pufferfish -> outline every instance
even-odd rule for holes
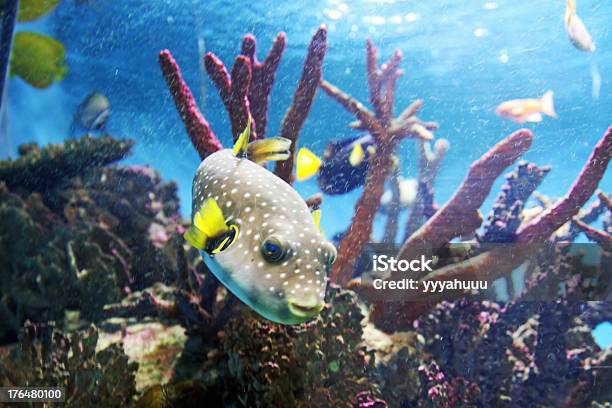
[[[248,143],[250,135],[250,122],[236,142],[233,149],[223,149],[208,156],[199,166],[194,177],[192,193],[192,226],[184,235],[186,240],[198,249],[209,269],[227,289],[265,318],[278,323],[297,324],[314,318],[323,308],[327,282],[327,272],[337,256],[335,246],[323,237],[319,227],[320,209],[311,213],[306,203],[291,186],[261,165],[266,161],[288,159],[291,141],[283,138],[269,138]]]

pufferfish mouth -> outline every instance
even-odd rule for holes
[[[304,318],[311,317],[316,315],[320,313],[324,306],[324,303],[317,304],[313,305],[309,305],[301,304],[296,301],[288,300],[288,307],[291,313],[296,316]]]

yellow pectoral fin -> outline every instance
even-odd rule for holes
[[[215,200],[209,197],[204,203],[201,208],[194,217],[194,226],[201,231],[208,237],[215,237],[225,232],[229,229],[222,211]]]
[[[351,166],[356,167],[360,165],[362,163],[365,158],[365,153],[361,144],[357,143],[353,148],[349,156],[349,162]]]
[[[244,156],[247,152],[248,146],[250,138],[251,128],[251,118],[249,114],[247,121],[247,124],[245,129],[240,135],[236,141],[233,147],[233,154],[236,156]]]
[[[285,160],[289,157],[291,144],[292,142],[288,139],[280,137],[273,137],[259,140],[249,143],[248,148],[248,157],[253,161],[258,164],[269,161]]]
[[[315,175],[318,171],[322,163],[321,159],[308,149],[306,148],[302,148],[298,151],[297,158],[297,163],[296,176],[298,181],[302,181],[307,179]]]
[[[204,250],[207,242],[207,237],[205,233],[194,226],[192,226],[187,230],[183,236],[185,240],[191,244],[194,247],[200,250]]]

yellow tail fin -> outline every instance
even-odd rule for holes
[[[317,173],[322,163],[321,159],[313,153],[313,152],[306,148],[302,148],[298,151],[297,158],[297,163],[296,176],[298,181],[302,181],[312,177]]]
[[[289,158],[291,144],[291,140],[280,137],[273,137],[259,140],[249,143],[248,148],[248,157],[254,162],[259,164],[264,162],[276,160],[285,160]]]

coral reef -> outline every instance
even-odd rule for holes
[[[397,180],[391,156],[402,139],[416,137],[420,156],[417,199],[408,218],[408,237],[399,253],[405,258],[424,251],[432,254],[456,237],[472,237],[464,254],[437,264],[437,270],[420,278],[430,280],[464,277],[492,280],[508,277],[518,264],[525,264],[525,287],[506,302],[484,301],[481,295],[451,292],[386,303],[373,297],[369,286],[352,283],[355,292],[330,284],[322,314],[310,322],[293,326],[278,325],[261,318],[223,288],[192,247],[188,249],[180,237],[186,226],[180,217],[175,184],[162,181],[158,173],[147,167],[112,165],[131,152],[132,141],[86,137],[55,146],[23,145],[18,160],[0,162],[0,344],[19,343],[0,347],[0,385],[60,385],[67,390],[67,406],[235,406],[345,407],[350,408],[491,406],[509,407],[540,406],[611,406],[612,354],[594,343],[592,329],[612,319],[611,302],[583,301],[605,297],[612,281],[610,242],[612,215],[610,196],[600,191],[592,205],[582,208],[596,190],[612,155],[612,127],[604,134],[568,193],[557,201],[536,195],[535,190],[550,169],[521,161],[508,176],[486,222],[478,212],[496,179],[530,147],[533,136],[529,130],[519,130],[495,145],[469,168],[466,178],[449,201],[438,207],[433,196],[434,181],[449,143],[442,139],[430,143],[436,124],[418,119],[419,100],[393,119],[393,97],[402,54],[396,52],[387,63],[377,68],[375,47],[367,42],[367,74],[372,111],[321,78],[321,64],[326,51],[326,30],[322,26],[312,38],[295,95],[281,126],[281,135],[296,142],[318,86],[358,118],[352,126],[372,133],[378,146],[350,229],[345,233],[332,278],[343,285],[352,275],[356,259],[369,239],[385,182]],[[257,61],[255,37],[247,35],[230,74],[217,56],[208,53],[204,63],[229,113],[233,137],[251,117],[254,137],[265,138],[269,96],[287,39],[280,33],[264,61]],[[158,61],[189,137],[201,158],[223,147],[199,109],[170,52],[162,50]],[[571,252],[567,245],[582,232],[598,245],[599,265],[586,262],[587,254]],[[387,243],[396,240],[398,212],[389,213]],[[278,175],[291,182],[292,163],[275,168]],[[321,206],[321,194],[306,200],[311,209]],[[527,200],[534,196],[539,205],[526,209]],[[603,216],[601,228],[594,225]]]
[[[437,124],[430,122],[423,122],[416,116],[423,103],[417,99],[397,117],[393,118],[395,82],[404,72],[398,68],[403,56],[398,49],[389,60],[379,68],[377,64],[377,51],[372,42],[367,41],[367,78],[370,100],[374,112],[369,111],[364,105],[325,80],[321,81],[320,86],[327,94],[355,116],[357,120],[351,127],[369,132],[374,137],[376,152],[371,159],[363,192],[355,206],[355,211],[350,227],[341,240],[338,252],[338,261],[334,264],[330,277],[330,281],[345,285],[352,277],[355,264],[371,234],[374,215],[379,207],[385,184],[393,169],[393,155],[400,141],[405,138],[417,138],[425,141],[433,139],[431,131],[437,129]]]
[[[222,101],[228,113],[232,129],[232,137],[236,139],[251,120],[251,139],[261,138],[265,136],[269,98],[276,72],[285,48],[286,39],[285,34],[281,32],[277,36],[267,57],[263,62],[259,62],[256,55],[256,39],[250,33],[243,38],[241,52],[236,58],[230,74],[221,60],[210,51],[204,56],[204,65],[209,76],[216,86]],[[327,29],[321,25],[311,40],[303,67],[303,72],[290,105],[281,124],[280,136],[292,141],[291,156],[288,160],[277,163],[275,173],[287,182],[292,182],[293,162],[298,136],[310,110],[322,73],[322,65],[326,50]],[[198,109],[194,97],[183,79],[178,66],[168,49],[159,53],[160,66],[182,121],[193,144],[202,159],[211,153],[222,148],[221,144],[208,123]]]
[[[116,140],[107,136],[99,139],[85,138],[39,149],[36,145],[25,145],[18,148],[22,155],[18,159],[0,162],[0,260],[0,313],[3,318],[0,327],[0,340],[15,339],[20,326],[27,319],[37,322],[52,320],[62,322],[66,311],[79,310],[82,318],[93,321],[103,318],[103,305],[120,301],[125,294],[148,286],[157,281],[174,281],[176,273],[176,243],[171,237],[181,230],[175,183],[163,183],[155,171],[142,167],[103,167],[125,156],[130,150],[133,142]]]
[[[134,378],[137,364],[128,360],[120,345],[114,344],[100,351],[96,351],[98,332],[94,325],[83,333],[74,333],[68,336],[56,331],[52,324],[34,324],[27,322],[21,332],[19,344],[8,357],[0,360],[0,386],[7,387],[13,386],[30,387],[62,387],[65,392],[65,407],[122,407],[129,404],[135,392],[135,383]]]
[[[515,221],[509,225],[502,225],[506,231],[511,233],[509,238],[514,244],[511,249],[506,246],[495,246],[466,260],[442,267],[419,279],[424,280],[480,279],[490,282],[508,275],[529,257],[534,255],[542,245],[561,227],[572,220],[589,198],[594,194],[612,156],[612,126],[605,133],[595,147],[579,175],[565,196],[535,216],[517,225]],[[478,211],[498,175],[530,147],[532,135],[528,130],[520,130],[500,142],[471,166],[463,183],[447,203],[403,244],[397,255],[398,259],[410,259],[423,253],[431,254],[456,237],[473,234],[481,225],[482,219]],[[386,298],[396,302],[381,302],[377,300],[372,288],[366,285],[353,284],[352,287],[366,298],[375,299],[371,319],[382,328],[397,330],[410,327],[413,321],[440,301],[461,297],[464,293],[455,291],[446,291],[442,294],[425,294],[419,291],[391,294]],[[514,205],[524,202],[546,170],[532,168],[522,173],[520,184],[527,186],[509,195]],[[512,180],[501,201],[512,190]],[[494,212],[491,219],[497,222],[495,218],[503,214]],[[390,279],[402,278],[396,274],[391,274]],[[492,231],[490,224],[486,231]]]
[[[332,287],[325,308],[318,319],[310,323],[297,326],[287,326],[275,324],[259,317],[246,308],[242,308],[214,333],[201,327],[188,326],[187,331],[190,335],[172,381],[167,387],[182,387],[188,384],[201,390],[200,394],[225,406],[281,406],[314,407],[328,406],[365,407],[369,404],[385,404],[379,398],[378,375],[373,352],[367,350],[363,342],[361,321],[364,317],[358,305],[355,294]],[[143,402],[154,398],[160,391],[154,386],[142,396]],[[173,403],[180,403],[183,394],[177,392]],[[182,312],[174,315],[180,322]]]

